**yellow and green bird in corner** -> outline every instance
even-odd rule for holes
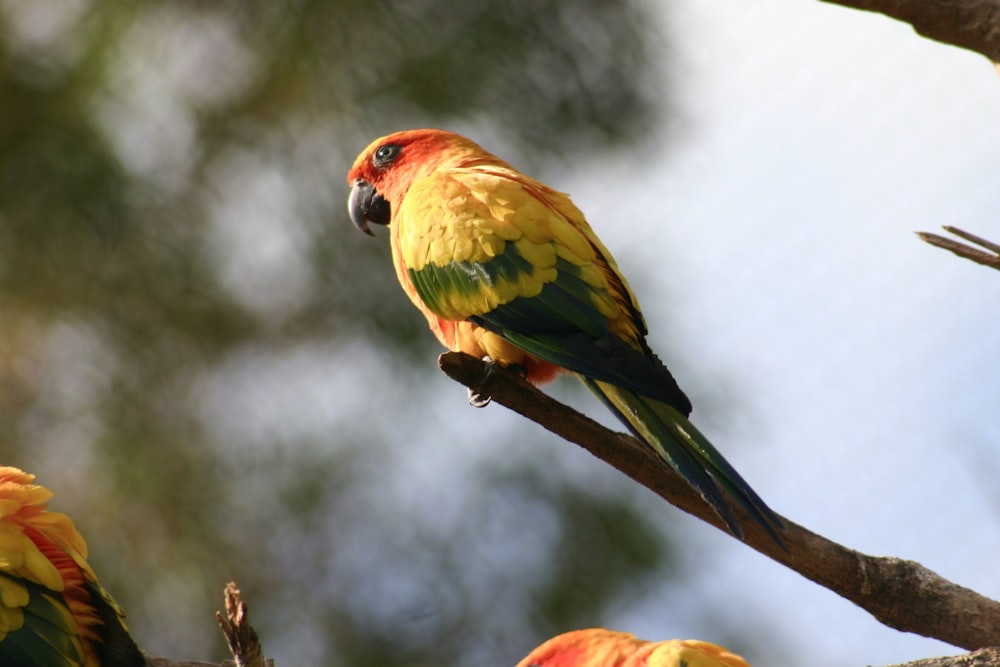
[[[718,645],[698,640],[670,640],[657,642],[643,641],[630,634],[599,628],[568,632],[550,639],[535,649],[515,667],[751,667],[743,658]]]
[[[687,419],[693,407],[668,370],[646,343],[647,327],[634,295],[611,255],[569,197],[525,175],[465,137],[444,130],[422,129],[398,132],[375,140],[360,154],[346,176],[351,189],[348,205],[351,220],[360,230],[372,235],[369,223],[389,226],[392,258],[400,284],[442,344],[449,349],[522,369],[530,382],[543,383],[563,372],[573,372],[639,438],[647,444],[703,496],[735,536],[743,533],[723,489],[781,545],[782,522],[707,439]]]
[[[0,664],[22,667],[140,667],[145,664],[143,656],[127,632],[122,611],[101,586],[86,561],[87,544],[66,514],[48,511],[45,504],[53,495],[51,491],[33,483],[34,476],[13,467],[0,467]]]

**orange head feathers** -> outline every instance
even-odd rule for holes
[[[369,222],[384,225],[389,224],[392,211],[397,210],[410,184],[417,179],[445,167],[466,167],[483,164],[510,167],[506,163],[486,151],[474,142],[456,133],[435,129],[418,129],[397,132],[377,139],[361,152],[348,173],[347,180],[352,189],[349,205],[350,218],[359,229],[370,235]]]

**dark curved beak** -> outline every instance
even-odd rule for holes
[[[353,224],[361,231],[373,237],[375,235],[368,226],[369,222],[381,225],[389,225],[391,218],[391,208],[389,202],[379,195],[370,182],[362,179],[356,179],[353,184],[348,203],[348,211]]]

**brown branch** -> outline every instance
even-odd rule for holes
[[[911,24],[914,30],[925,37],[980,53],[995,63],[1000,63],[1000,0],[823,0],[828,2],[856,9],[876,12]]]
[[[1000,648],[992,647],[982,649],[966,654],[936,658],[924,659],[888,667],[1000,667]]]
[[[1000,270],[1000,245],[954,227],[944,225],[943,229],[963,239],[986,249],[986,252],[970,245],[964,244],[950,238],[926,232],[917,232],[918,237],[930,244],[947,250],[959,256],[989,267]]]
[[[946,580],[915,562],[896,558],[870,556],[845,548],[786,519],[785,540],[789,551],[783,551],[737,506],[736,513],[745,529],[745,544],[864,608],[884,624],[895,629],[934,638],[968,650],[1000,644],[1000,603]],[[498,370],[492,374],[481,360],[459,353],[444,353],[439,359],[440,368],[451,378],[589,451],[679,508],[725,531],[720,520],[699,495],[639,440],[612,431],[555,400],[511,372]]]
[[[169,658],[145,656],[145,663],[146,667],[233,667],[232,661],[227,661],[224,663],[211,663],[199,661],[181,660],[174,660]]]

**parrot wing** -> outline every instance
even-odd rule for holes
[[[395,214],[395,262],[403,284],[431,313],[448,320],[467,320],[540,359],[575,372],[635,435],[647,443],[701,494],[736,536],[742,536],[741,528],[721,489],[725,488],[778,543],[784,546],[777,531],[783,524],[720,453],[687,419],[692,406],[670,373],[644,342],[645,324],[625,281],[581,214],[565,196],[510,169],[492,168],[439,170],[413,183]]]
[[[35,667],[139,667],[145,663],[144,657],[129,635],[123,620],[123,613],[97,581],[85,558],[87,550],[86,543],[68,516],[46,510],[44,503],[53,495],[50,491],[33,483],[34,476],[12,467],[2,466],[0,470],[0,628],[0,665]]]
[[[61,595],[49,590],[45,586],[23,579],[16,579],[0,573],[1,587],[25,594],[25,606],[5,606],[1,613],[9,618],[21,618],[24,622],[16,629],[8,629],[0,644],[0,658],[13,664],[24,665],[85,666],[85,655],[77,624]]]
[[[399,239],[399,255],[413,289],[429,310],[446,319],[468,320],[500,336],[534,356],[590,378],[614,384],[668,404],[687,416],[692,406],[668,370],[644,343],[645,324],[623,279],[614,268],[614,264],[568,197],[498,168],[489,172],[438,172],[413,184],[398,213],[407,236]]]

